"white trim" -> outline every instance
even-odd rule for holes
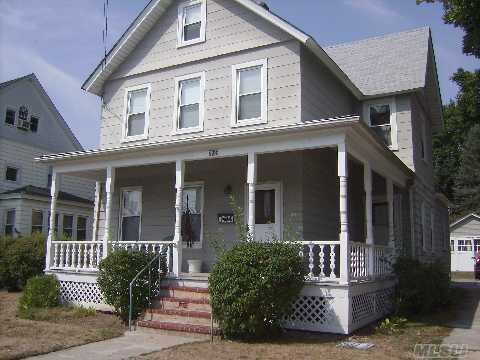
[[[143,204],[143,186],[128,186],[126,187],[121,187],[119,190],[120,194],[119,198],[120,200],[118,216],[118,232],[117,230],[118,241],[122,241],[122,228],[123,228],[122,224],[123,214],[122,216],[123,208],[123,197],[125,191],[140,191],[140,211],[138,239],[137,241],[142,241],[142,226]]]
[[[394,151],[398,151],[398,135],[397,114],[396,97],[389,98],[381,98],[364,102],[363,107],[363,112],[366,124],[371,127],[370,116],[370,106],[389,105],[390,109],[390,116],[391,138],[391,145],[389,146],[390,150]]]
[[[265,124],[268,123],[268,59],[257,60],[232,66],[232,104],[231,127],[237,127],[261,124]],[[261,117],[252,119],[242,120],[238,120],[239,85],[238,74],[240,70],[243,70],[249,68],[258,67],[261,66]]]
[[[206,0],[189,0],[180,4],[178,8],[177,38],[177,48],[179,48],[201,43],[206,41],[206,21],[207,17],[206,4]],[[200,22],[201,20],[200,33],[200,37],[189,41],[184,41],[184,32],[185,8],[196,5],[201,4],[201,15]]]
[[[474,218],[478,220],[480,220],[480,215],[474,214],[476,213],[473,213],[469,214],[456,221],[450,225],[450,229],[454,230],[452,228],[464,221],[470,218],[470,217]]]
[[[151,83],[147,83],[126,88],[125,89],[123,114],[124,112],[122,131],[122,143],[134,141],[144,140],[148,139],[149,129],[150,112],[151,92]],[[143,90],[145,89],[147,90],[145,102],[145,117],[144,130],[143,134],[139,135],[132,136],[128,136],[128,93],[134,91]]]
[[[182,248],[187,249],[200,249],[203,247],[204,231],[204,220],[205,214],[204,210],[205,200],[205,181],[195,181],[193,182],[185,182],[183,187],[182,194],[182,205],[183,203],[183,195],[185,194],[185,190],[193,188],[200,188],[201,196],[201,226],[200,241],[197,243],[193,243],[191,248],[187,247],[185,242],[182,241]]]
[[[205,96],[205,72],[198,72],[200,73],[190,74],[186,75],[175,78],[174,106],[173,122],[172,127],[172,135],[176,135],[192,133],[203,132],[204,128],[205,102],[204,100]],[[180,109],[180,83],[183,81],[197,79],[195,78],[200,78],[199,111],[199,122],[198,126],[189,128],[178,128],[179,121]]]

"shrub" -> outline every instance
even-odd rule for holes
[[[421,315],[428,314],[451,303],[450,273],[444,264],[437,262],[430,264],[423,264],[417,260],[406,258],[399,258],[393,267],[394,271],[398,278],[398,283],[395,298],[396,312],[405,315]]]
[[[212,300],[211,304],[213,313],[224,335],[228,338],[252,339],[265,337],[273,334],[280,329],[280,324],[283,316],[288,314],[291,309],[291,304],[298,295],[303,286],[306,273],[306,269],[299,255],[299,248],[296,244],[283,242],[260,243],[256,242],[243,242],[221,254],[211,272],[209,279],[209,287]]]
[[[33,235],[29,236],[15,238],[8,242],[3,256],[0,260],[0,277],[7,289],[11,291],[20,289],[24,287],[28,279],[36,275],[42,274],[45,264],[45,238],[40,235]]]
[[[406,328],[408,320],[406,318],[395,316],[392,317],[383,319],[376,328],[376,330],[380,333],[388,335],[391,335],[400,333]]]
[[[54,275],[41,275],[30,278],[27,282],[22,295],[19,300],[18,309],[19,316],[25,318],[30,318],[34,310],[40,308],[49,308],[59,306],[60,288],[60,284]]]
[[[122,249],[113,251],[104,259],[100,262],[97,283],[102,293],[107,304],[111,305],[115,310],[117,314],[124,322],[128,322],[129,312],[129,285],[132,280],[155,256],[154,254],[138,251],[130,251]],[[149,273],[147,269],[138,279],[133,288],[132,318],[135,319],[148,307],[149,283]],[[159,287],[160,281],[160,274],[165,273],[166,263],[165,257],[161,256],[161,271],[159,274],[159,263],[156,261],[151,264],[151,289],[153,290]]]

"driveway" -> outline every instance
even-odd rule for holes
[[[126,332],[124,336],[108,340],[84,345],[43,355],[27,358],[33,360],[75,360],[79,359],[98,360],[117,360],[126,359],[153,352],[159,351],[166,348],[187,343],[206,340],[210,337],[201,335],[179,334],[141,328],[139,328],[135,332]]]
[[[464,290],[464,295],[461,299],[457,299],[457,307],[455,313],[455,319],[452,323],[448,324],[454,328],[450,335],[443,340],[443,344],[466,344],[469,350],[467,356],[461,359],[466,359],[471,360],[476,359],[480,359],[480,281],[470,280],[457,280],[453,282],[453,286],[458,287]]]

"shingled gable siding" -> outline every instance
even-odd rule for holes
[[[452,230],[451,235],[452,237],[471,236],[479,236],[480,238],[480,219],[474,218],[472,218],[466,221],[465,221],[459,225],[458,225]]]

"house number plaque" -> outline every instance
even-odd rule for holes
[[[218,223],[221,224],[234,224],[235,222],[234,214],[218,214]]]
[[[219,155],[219,151],[216,149],[212,149],[210,150],[209,151],[209,157],[215,157]]]

